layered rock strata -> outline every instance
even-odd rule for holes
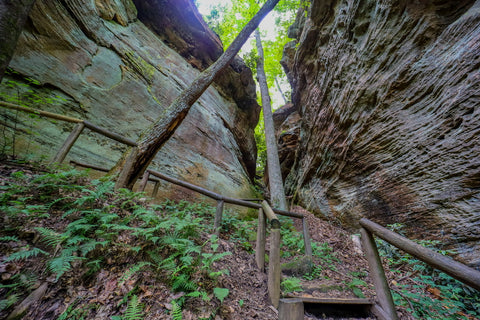
[[[443,247],[456,250],[460,259],[474,266],[480,266],[480,27],[480,1],[386,1],[312,0],[307,14],[301,13],[291,32],[298,42],[287,45],[283,62],[293,87],[293,101],[301,117],[300,136],[294,157],[294,165],[286,181],[289,192],[306,207],[325,217],[353,227],[357,227],[359,218],[367,217],[383,224],[401,223],[408,236],[432,239],[441,238]]]
[[[145,17],[145,23],[136,18],[147,16],[152,7],[138,7],[130,0],[89,1],[81,0],[56,1],[37,0],[25,29],[22,34],[10,66],[12,71],[3,82],[1,88],[2,98],[17,103],[86,120],[134,140],[150,125],[184,88],[188,87],[199,71],[214,61],[222,52],[220,41],[206,26],[191,1],[151,1],[147,3],[168,13],[170,19],[160,34]],[[259,109],[255,99],[254,86],[250,71],[238,60],[224,73],[229,80],[208,89],[193,107],[185,120],[154,160],[152,168],[232,197],[248,197],[251,192],[250,182],[255,171],[256,149],[253,130],[258,120]],[[1,110],[4,130],[2,147],[15,149],[15,154],[29,153],[51,158],[70,132],[73,126]],[[116,142],[85,130],[67,158],[109,168],[117,161],[125,148]],[[167,40],[166,35],[175,33],[175,29],[195,30],[194,40],[205,45],[187,56],[178,43],[190,43],[186,32],[178,33],[176,38]],[[171,185],[165,183],[160,190],[171,190],[165,194],[177,193],[181,197],[189,196],[188,192],[171,189]],[[181,11],[184,17],[171,17]],[[213,53],[206,58],[206,47]],[[156,21],[164,21],[166,17],[159,16]]]

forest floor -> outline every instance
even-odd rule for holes
[[[0,165],[0,306],[0,319],[5,318],[25,303],[29,303],[21,319],[188,319],[278,319],[278,312],[268,301],[267,276],[256,267],[254,251],[255,219],[240,219],[231,210],[224,219],[223,229],[219,239],[210,235],[214,208],[205,209],[204,205],[167,203],[149,210],[147,199],[124,194],[120,200],[106,187],[109,183],[91,182],[86,177],[74,175],[59,177],[35,166],[7,162]],[[286,264],[282,282],[283,293],[307,295],[313,297],[374,298],[374,290],[368,275],[367,263],[355,238],[347,231],[317,218],[303,208],[296,206],[290,210],[307,215],[314,250],[313,267],[307,274],[300,274],[287,263],[301,260],[301,222],[282,220],[287,226],[283,236],[282,263]],[[185,236],[184,242],[166,243],[170,231],[177,237]],[[403,307],[398,309],[401,319],[414,319]],[[387,273],[390,280],[408,276],[408,270],[400,274]],[[182,243],[185,256],[177,253]],[[192,227],[200,227],[200,233],[192,232]],[[307,314],[304,319],[321,319]],[[36,179],[41,173],[48,178]],[[69,184],[82,185],[71,189]],[[189,221],[181,229],[182,221]],[[184,276],[184,283],[177,281]]]

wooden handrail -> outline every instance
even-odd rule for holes
[[[360,225],[380,238],[435,268],[444,272],[456,279],[480,291],[480,272],[448,257],[440,254],[434,251],[424,247],[396,233],[385,228],[380,225],[365,218],[360,219]]]
[[[75,118],[57,114],[32,108],[29,108],[10,103],[4,101],[0,101],[0,106],[4,107],[9,109],[22,111],[27,113],[39,115],[54,119],[68,122],[75,123],[83,122],[83,120]]]
[[[130,139],[124,137],[118,134],[112,132],[108,130],[101,127],[97,126],[86,120],[83,121],[83,122],[87,128],[93,131],[103,135],[114,140],[127,145],[130,146],[137,146],[136,142]]]
[[[131,146],[135,146],[138,144],[136,142],[130,139],[124,137],[118,134],[112,132],[104,128],[98,126],[88,121],[62,115],[41,110],[33,108],[28,108],[14,104],[3,101],[0,101],[0,106],[4,107],[9,109],[22,111],[28,113],[46,117],[54,119],[74,123],[84,123],[85,127],[89,129],[102,135],[124,144]]]
[[[151,174],[161,179],[184,187],[200,193],[216,200],[222,200],[227,203],[243,206],[251,208],[258,209],[262,208],[262,205],[244,200],[227,197],[203,188],[181,180],[174,178],[151,169],[148,169]],[[297,218],[303,218],[305,215],[297,213],[276,209],[271,209],[277,214]]]
[[[277,216],[272,209],[266,200],[263,200],[262,203],[262,207],[263,211],[268,219],[270,220],[271,227],[276,229],[280,228],[280,224],[279,220]]]

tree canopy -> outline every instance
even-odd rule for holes
[[[287,35],[288,27],[293,23],[297,11],[302,0],[281,0],[271,14],[273,17],[273,25],[266,25],[270,21],[264,21],[260,27],[264,49],[265,65],[265,71],[267,78],[268,87],[272,90],[276,87],[275,79],[285,86],[287,83],[286,76],[280,64],[285,44],[291,40]],[[220,37],[225,47],[228,47],[236,35],[258,10],[258,9],[266,0],[230,0],[232,1],[213,6],[209,14],[205,16],[205,20],[209,25]],[[253,36],[250,45],[243,47],[240,54],[252,71],[256,73],[256,60],[258,55]],[[279,103],[285,103],[282,101],[277,101],[277,108]]]

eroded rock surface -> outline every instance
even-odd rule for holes
[[[191,1],[146,1],[147,7],[138,7],[130,0],[87,1],[82,0],[37,0],[10,65],[14,72],[3,81],[1,89],[3,99],[41,109],[83,119],[135,140],[146,127],[150,125],[184,88],[188,87],[198,73],[222,53],[221,43],[206,26]],[[152,168],[233,197],[245,197],[251,194],[250,182],[255,171],[256,148],[253,131],[258,119],[259,108],[256,102],[251,73],[240,61],[235,61],[225,73],[228,80],[208,89],[193,107],[184,122],[154,160]],[[32,118],[2,109],[2,122],[7,128],[2,136],[2,146],[15,146],[15,153],[41,155],[51,159],[72,129],[71,125]],[[108,168],[113,166],[125,148],[120,144],[94,133],[85,130],[67,158]],[[147,10],[153,10],[168,12],[169,17],[156,16],[157,22],[165,21],[163,29],[157,34],[152,24],[148,23]],[[178,48],[181,41],[188,47],[203,42],[203,47],[191,52]],[[198,32],[192,35],[196,42],[192,44],[188,37],[188,32],[175,32],[176,28]],[[177,189],[166,195],[189,196]],[[175,44],[164,35],[177,34]],[[172,190],[167,183],[160,190]],[[145,19],[145,23],[137,19],[137,15]],[[171,16],[181,12],[183,17]]]
[[[288,189],[303,205],[321,215],[351,226],[357,226],[359,218],[365,216],[383,224],[403,223],[407,234],[419,238],[435,238],[442,235],[444,246],[458,250],[460,259],[474,266],[480,266],[480,38],[480,1],[382,1],[312,0],[306,20],[300,13],[301,21],[291,29],[299,42],[298,48],[293,44],[287,46],[283,63],[293,86],[293,101],[301,117],[300,139],[295,154],[295,163],[286,181]]]

